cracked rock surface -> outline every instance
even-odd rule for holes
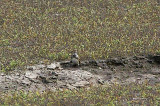
[[[74,67],[71,66],[69,61],[60,62],[56,62],[52,63],[49,65],[40,64],[32,66],[27,66],[26,70],[16,70],[8,74],[2,73],[0,73],[0,91],[4,91],[4,92],[12,90],[34,91],[38,90],[42,92],[46,90],[50,90],[54,91],[57,89],[63,90],[64,89],[76,89],[84,87],[89,87],[93,85],[97,85],[112,84],[116,83],[117,84],[122,84],[137,83],[141,84],[147,81],[148,82],[152,85],[159,83],[160,83],[160,55],[155,55],[157,56],[137,56],[121,58],[112,58],[105,60],[94,60],[82,61],[79,67]]]

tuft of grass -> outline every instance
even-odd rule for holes
[[[2,0],[0,3],[0,54],[1,64],[5,67],[11,64],[10,62],[12,59],[18,61],[24,62],[24,64],[19,63],[15,66],[18,67],[25,65],[37,63],[40,60],[46,60],[50,61],[57,60],[65,60],[69,59],[69,54],[73,49],[77,49],[80,56],[82,60],[90,58],[95,59],[105,59],[111,57],[147,54],[154,54],[159,53],[160,49],[159,50],[160,42],[159,35],[160,31],[159,26],[160,8],[156,0],[139,1],[135,0],[91,0],[85,0],[81,1],[77,0],[69,0],[57,1],[47,0],[38,2],[34,0],[32,1],[28,0],[26,1],[16,0],[12,0],[8,1]]]
[[[125,85],[116,85],[101,87],[103,86],[96,87],[92,87],[88,90],[84,89],[84,88],[77,90],[68,90],[58,91],[54,92],[48,91],[41,93],[37,91],[38,92],[28,92],[28,93],[21,91],[13,92],[6,94],[0,93],[0,101],[1,99],[0,105],[26,105],[32,105],[37,106],[42,105],[53,106],[65,106],[63,105],[70,106],[75,106],[79,105],[90,106],[96,106],[115,105],[151,105],[158,106],[160,103],[160,85],[155,85],[151,87],[151,86],[146,83],[146,84],[139,85],[135,84]]]

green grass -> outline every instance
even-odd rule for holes
[[[73,49],[77,49],[82,61],[89,58],[96,59],[105,59],[109,57],[125,56],[147,54],[155,54],[160,53],[160,42],[159,35],[160,31],[159,27],[160,15],[160,8],[157,4],[156,0],[141,1],[135,0],[82,0],[84,1],[76,0],[64,0],[60,1],[54,0],[46,0],[40,1],[32,0],[12,0],[8,1],[4,0],[0,0],[0,50],[1,70],[4,71],[13,70],[14,68],[26,65],[38,63],[39,61],[43,61],[47,63],[54,60],[58,61],[63,60],[67,60],[71,57],[69,55]],[[12,64],[14,61],[14,65]]]
[[[132,105],[143,106],[151,105],[154,106],[159,106],[160,102],[160,85],[151,86],[146,83],[141,85],[133,84],[123,86],[119,85],[115,85],[103,87],[99,86],[100,87],[92,87],[88,90],[84,89],[76,90],[68,90],[52,92],[50,91],[43,92],[45,93],[33,92],[27,93],[22,91],[16,92],[12,92],[7,94],[3,94],[3,96],[0,92],[0,105],[9,106],[9,105],[16,106],[45,106],[94,106],[115,106],[119,105],[128,106]]]

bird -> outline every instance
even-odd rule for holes
[[[78,50],[74,50],[73,54],[71,56],[71,61],[70,61],[72,66],[75,66],[73,67],[78,66],[79,66],[80,62],[79,57],[77,51]]]

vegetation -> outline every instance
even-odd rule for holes
[[[0,54],[1,70],[5,72],[11,71],[18,67],[22,67],[25,65],[34,64],[40,61],[47,63],[54,60],[57,61],[69,59],[69,55],[73,49],[77,49],[82,60],[90,58],[93,59],[105,59],[109,57],[125,56],[147,54],[160,54],[160,29],[159,25],[160,19],[160,6],[158,5],[156,0],[146,0],[148,1],[140,0],[38,0],[0,0]],[[101,87],[92,88],[89,90],[82,89],[78,91],[67,91],[69,90],[54,92],[49,91],[42,94],[38,93],[39,92],[33,93],[15,92],[13,93],[1,94],[0,99],[0,105],[42,105],[47,104],[48,106],[57,104],[60,105],[74,105],[78,104],[85,105],[93,104],[98,106],[105,105],[121,104],[124,105],[134,104],[149,105],[147,104],[156,105],[160,104],[160,86],[138,85],[132,85],[123,86],[117,85],[103,88]]]
[[[152,86],[151,86],[146,83],[146,84],[141,85],[133,84],[123,86],[121,85],[115,85],[103,87],[102,86],[98,87],[93,87],[92,86],[90,90],[83,89],[77,90],[79,91],[73,90],[74,91],[68,90],[53,92],[47,91],[43,93],[35,92],[37,93],[31,93],[33,92],[27,93],[22,91],[20,92],[16,92],[3,95],[0,96],[0,105],[9,106],[7,105],[20,106],[24,105],[31,106],[78,106],[115,106],[119,105],[128,106],[132,105],[145,106],[149,105],[154,106],[159,106],[160,102],[160,85]]]
[[[137,0],[73,0],[39,0],[41,1],[33,0],[0,0],[0,51],[1,67],[3,71],[12,70],[16,67],[23,66],[29,64],[35,64],[41,60],[47,63],[54,60],[66,60],[70,58],[69,54],[70,54],[73,49],[78,49],[78,53],[79,53],[82,60],[90,58],[95,59],[105,59],[109,57],[113,57],[121,56],[147,54],[153,54],[160,53],[159,25],[160,17],[160,8],[155,0],[149,0],[145,1]]]

